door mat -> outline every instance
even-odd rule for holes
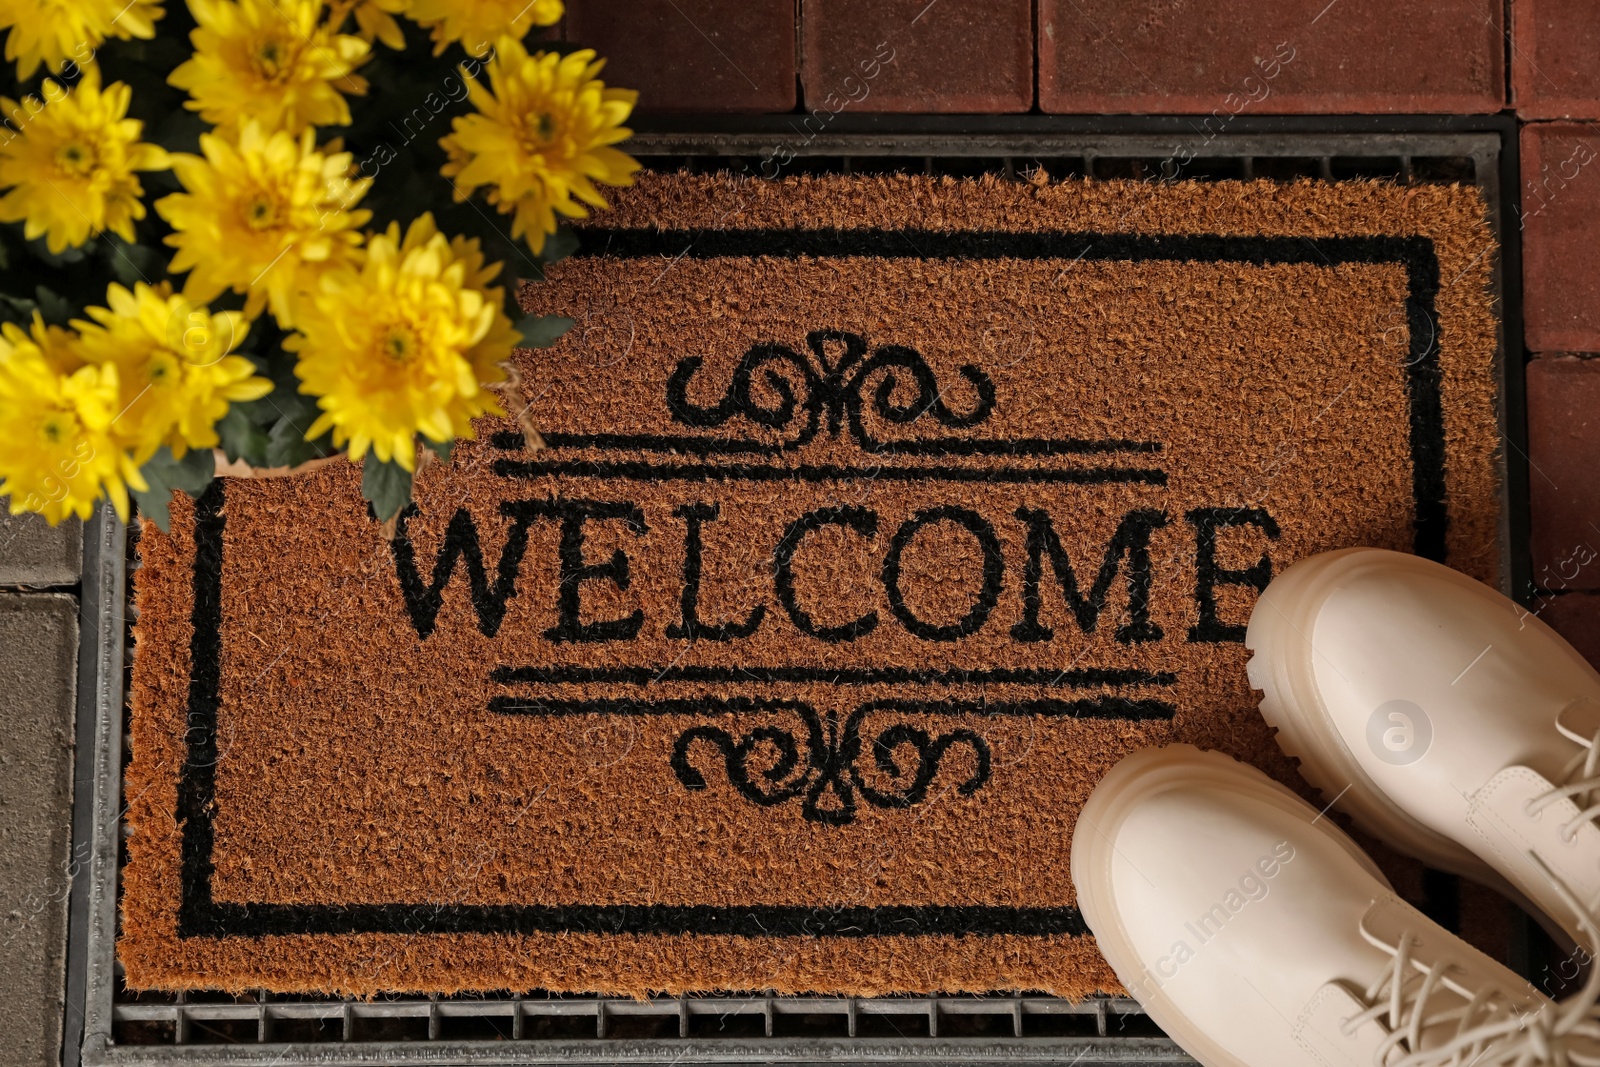
[[[1057,184],[843,176],[762,183],[709,175],[646,178],[527,299],[577,322],[553,349],[519,353],[522,387],[548,448],[535,451],[503,420],[419,476],[416,505],[386,541],[346,463],[282,481],[228,481],[141,538],[120,953],[129,987],[352,993],[465,990],[895,992],[1034,990],[1074,997],[1117,988],[1076,911],[1067,862],[1076,812],[1101,775],[1130,749],[1179,739],[1218,748],[1293,778],[1254,708],[1241,639],[1254,598],[1273,574],[1303,555],[1352,544],[1412,550],[1495,581],[1499,519],[1490,234],[1474,189],[1373,184]]]

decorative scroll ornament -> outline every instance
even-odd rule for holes
[[[807,334],[808,357],[782,344],[763,342],[751,346],[740,360],[725,394],[712,406],[700,406],[688,399],[688,386],[704,364],[701,356],[688,357],[679,362],[667,385],[667,404],[674,420],[696,428],[716,428],[738,415],[768,430],[784,430],[800,419],[799,435],[783,444],[784,449],[798,448],[813,440],[825,421],[828,434],[836,437],[845,423],[862,450],[879,454],[904,450],[899,444],[875,440],[861,419],[868,386],[875,382],[869,400],[877,417],[891,424],[906,424],[927,415],[946,428],[967,429],[987,420],[995,405],[995,389],[989,376],[973,365],[962,365],[958,371],[975,395],[975,402],[964,415],[945,405],[942,389],[926,359],[912,347],[881,345],[868,356],[868,343],[857,334],[836,330],[816,330]],[[915,389],[909,399],[895,399],[905,382]],[[842,349],[835,358],[830,349]]]
[[[794,732],[775,725],[761,725],[738,737],[719,727],[700,724],[681,733],[674,747],[670,763],[678,779],[688,790],[708,789],[706,777],[691,761],[697,741],[715,747],[722,755],[729,781],[746,800],[761,806],[775,806],[802,797],[801,813],[806,820],[829,826],[845,825],[855,821],[858,795],[874,808],[895,809],[912,807],[924,800],[945,756],[955,745],[968,747],[977,765],[970,776],[955,788],[960,796],[970,796],[990,780],[991,752],[988,743],[972,730],[961,728],[935,736],[903,720],[881,730],[870,746],[878,774],[906,785],[899,788],[879,788],[864,777],[857,763],[863,755],[862,720],[879,706],[870,703],[856,709],[841,726],[833,709],[822,715],[804,703],[784,700],[775,704],[798,715],[804,727],[804,740],[797,740]],[[907,754],[913,762],[899,762]]]

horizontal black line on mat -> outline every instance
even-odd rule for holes
[[[592,667],[574,666],[503,666],[492,669],[491,679],[500,685],[529,684],[624,684],[645,685],[668,682],[723,683],[816,683],[845,686],[863,686],[879,684],[968,685],[1010,684],[1032,686],[1084,688],[1152,685],[1169,686],[1176,683],[1176,675],[1170,672],[1155,672],[1134,668],[996,669],[992,670],[885,668],[863,669],[786,666],[750,666],[728,667],[685,665]]]
[[[715,935],[760,938],[939,936],[1079,936],[1089,931],[1076,908],[919,905],[824,907],[757,905],[738,907],[699,905],[513,905],[491,906],[408,904],[310,905],[208,902],[182,910],[179,925],[180,937],[365,934],[560,933]]]
[[[1329,237],[970,230],[942,231],[910,228],[682,230],[684,229],[581,227],[577,257],[658,258],[852,257],[898,259],[1037,259],[1206,262],[1231,262],[1258,265],[1308,263],[1325,266],[1331,259],[1350,262],[1391,262],[1407,260],[1422,250],[1433,254],[1429,238],[1391,235],[1333,236]]]
[[[1118,453],[1153,453],[1163,451],[1162,442],[1121,439],[1059,439],[1025,438],[1013,440],[973,439],[884,442],[874,449],[874,454],[960,456],[1019,456],[1034,457]],[[694,437],[682,435],[544,432],[540,435],[549,449],[578,449],[627,450],[708,455],[739,453],[777,455],[787,450],[785,444],[723,438]],[[522,433],[502,432],[492,435],[491,446],[504,451],[520,451],[526,446]]]
[[[1022,717],[1126,720],[1131,721],[1170,720],[1176,715],[1174,706],[1164,701],[1113,696],[1101,696],[1069,700],[1049,699],[997,702],[963,700],[875,701],[856,709],[861,715],[875,712],[984,717]],[[544,697],[498,696],[490,699],[488,707],[491,712],[539,717],[559,717],[589,715],[624,716],[701,716],[728,713],[781,713],[792,710],[785,702],[692,698],[653,700],[605,699],[578,700]]]
[[[933,482],[1065,483],[1072,484],[1138,483],[1166,486],[1167,476],[1163,470],[1136,468],[1094,468],[1072,469],[921,467],[849,467],[825,465],[800,465],[786,467],[746,464],[654,464],[637,461],[545,461],[500,459],[493,463],[494,473],[501,477],[533,478],[551,475],[654,482],[669,481],[806,481],[815,482],[867,480]]]

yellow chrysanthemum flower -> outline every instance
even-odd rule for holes
[[[92,321],[73,321],[80,333],[79,350],[89,363],[116,368],[121,413],[112,429],[141,465],[164,444],[180,459],[191,448],[213,448],[220,442],[214,425],[226,414],[229,402],[258,399],[273,390],[272,381],[255,375],[255,366],[245,357],[228,354],[244,339],[249,325],[239,312],[212,313],[172,293],[167,282],[154,287],[139,283],[131,291],[113,282],[107,289],[107,307],[86,308]]]
[[[177,230],[165,240],[177,250],[169,268],[173,273],[190,272],[183,292],[193,301],[206,304],[226,290],[248,294],[245,313],[252,318],[268,305],[281,326],[292,327],[294,294],[309,286],[316,270],[337,267],[359,258],[360,228],[371,217],[367,210],[352,210],[371,184],[370,179],[351,180],[352,155],[345,152],[324,154],[316,149],[311,129],[297,139],[282,131],[268,134],[252,121],[242,128],[237,144],[217,135],[201,135],[202,157],[175,154],[171,164],[187,192],[167,196],[156,203],[155,210]]]
[[[507,378],[503,365],[519,339],[503,310],[503,290],[487,287],[501,265],[486,263],[476,240],[445,239],[427,214],[412,223],[402,242],[397,223],[369,241],[365,265],[323,273],[318,291],[303,302],[297,333],[284,342],[284,348],[299,353],[296,369],[302,392],[317,397],[322,413],[307,431],[308,440],[332,430],[334,442],[359,461],[370,448],[378,459],[414,469],[416,433],[438,442],[473,436],[472,418],[504,412],[487,386]]]
[[[8,326],[0,340],[0,495],[9,495],[12,514],[28,511],[42,514],[53,525],[70,516],[89,519],[95,500],[107,495],[124,522],[129,516],[128,486],[141,491],[148,488],[134,461],[124,450],[111,429],[118,415],[119,385],[116,366],[83,366],[68,374],[59,373],[22,331]]]
[[[0,324],[0,350],[35,350],[49,367],[58,374],[67,375],[84,365],[76,333],[65,328],[45,323],[40,312],[34,310],[30,328],[27,332],[14,323]]]
[[[364,94],[368,84],[353,71],[369,57],[369,44],[358,36],[339,34],[322,21],[326,5],[320,0],[188,0],[198,26],[190,35],[196,53],[172,72],[167,82],[191,94],[185,106],[219,127],[232,127],[254,119],[266,129],[298,133],[307,126],[348,125],[352,117],[343,93]]]
[[[6,116],[31,116],[24,121],[12,120],[21,129],[0,128],[0,186],[11,187],[0,201],[0,222],[24,221],[26,238],[44,237],[52,253],[83,244],[90,236],[108,230],[131,242],[135,240],[134,222],[145,217],[142,186],[135,171],[167,169],[168,154],[158,146],[141,142],[142,122],[125,117],[130,99],[130,88],[117,82],[102,91],[99,69],[90,64],[76,87],[68,89],[52,79],[43,82],[43,99],[28,96],[22,103],[0,97]]]
[[[562,18],[564,10],[561,0],[426,0],[410,0],[406,14],[414,21],[430,30],[435,44],[435,55],[441,54],[451,42],[460,41],[470,54],[480,55],[484,46],[502,37],[521,39],[531,28],[552,26]]]
[[[68,59],[83,63],[91,61],[95,50],[106,39],[153,38],[155,31],[154,23],[164,15],[160,0],[0,0],[0,30],[8,30],[5,59],[16,62],[19,80],[29,79],[42,62],[52,72],[61,72]]]
[[[639,166],[631,157],[609,146],[627,138],[632,132],[623,126],[638,96],[635,91],[609,88],[595,77],[603,65],[589,49],[563,56],[543,52],[530,56],[518,40],[502,37],[487,67],[492,91],[467,76],[469,96],[480,113],[454,118],[451,133],[440,141],[450,157],[441,172],[456,181],[455,197],[464,201],[478,186],[490,186],[489,199],[503,213],[513,213],[512,236],[525,238],[536,255],[556,228],[556,213],[579,219],[588,214],[578,200],[600,209],[607,205],[593,183],[626,186]]]
[[[405,43],[403,31],[394,16],[404,14],[409,10],[410,0],[359,0],[352,12],[359,30],[359,36],[370,45],[373,40],[379,40],[392,49],[403,50]]]

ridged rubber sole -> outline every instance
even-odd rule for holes
[[[1350,815],[1361,828],[1431,867],[1465,877],[1504,894],[1546,924],[1545,916],[1514,886],[1468,848],[1420,823],[1397,805],[1366,775],[1329,716],[1314,683],[1311,640],[1317,609],[1341,578],[1373,549],[1350,549],[1328,553],[1298,562],[1273,581],[1259,599],[1250,620],[1245,643],[1251,655],[1246,669],[1252,687],[1261,692],[1260,710],[1266,722],[1275,729],[1278,746],[1298,762],[1301,775],[1335,808]]]
[[[1117,828],[1140,801],[1165,785],[1206,783],[1264,801],[1314,824],[1318,812],[1289,790],[1223,754],[1202,751],[1190,745],[1177,744],[1138,751],[1118,764],[1099,784],[1084,807],[1074,831],[1071,852],[1071,871],[1080,912],[1095,937],[1099,950],[1128,989],[1162,1030],[1206,1067],[1252,1067],[1221,1048],[1204,1029],[1172,1003],[1163,990],[1140,983],[1145,970],[1117,909],[1111,882],[1111,865]],[[1326,819],[1315,829],[1334,839],[1384,888],[1391,888],[1385,876],[1365,853]]]

